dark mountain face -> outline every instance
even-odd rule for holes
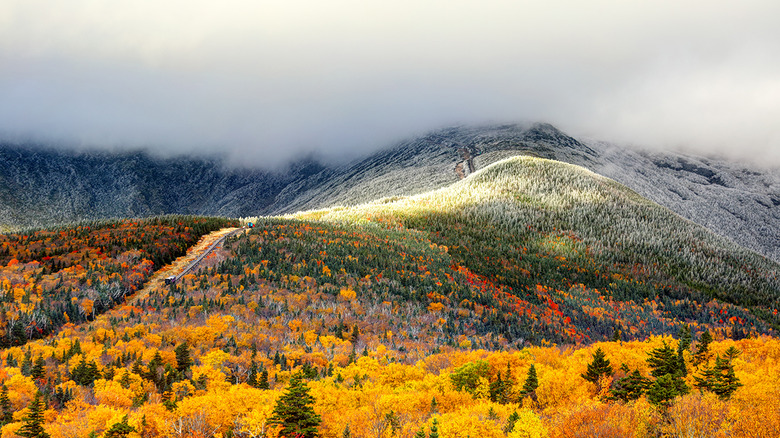
[[[406,141],[346,165],[326,167],[312,160],[303,160],[277,172],[227,168],[219,160],[190,158],[158,159],[143,153],[80,153],[13,147],[0,147],[0,226],[27,227],[92,218],[148,216],[169,213],[247,216],[288,213],[337,205],[351,205],[387,197],[415,194],[446,186],[489,164],[510,156],[524,154],[576,164],[619,181],[644,196],[669,208],[679,214],[776,261],[780,258],[780,175],[722,161],[671,153],[650,153],[588,140],[576,139],[547,124],[449,128]]]

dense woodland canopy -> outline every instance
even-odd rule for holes
[[[147,282],[152,272],[186,250],[201,235],[237,222],[205,218],[166,218],[143,221],[123,221],[1,236],[6,346],[0,353],[0,420],[3,437],[26,436],[79,437],[261,437],[291,436],[360,437],[537,437],[780,436],[780,342],[774,336],[775,310],[759,297],[777,294],[770,265],[733,251],[708,235],[674,221],[636,197],[620,198],[622,221],[637,211],[682,230],[668,238],[677,248],[654,247],[656,257],[638,250],[630,240],[612,237],[551,214],[550,201],[524,200],[534,211],[499,214],[509,207],[489,198],[493,211],[451,201],[444,208],[434,196],[410,206],[403,199],[350,210],[310,212],[298,218],[259,219],[253,228],[233,237],[173,286]],[[58,311],[63,319],[30,337],[33,315],[44,314],[53,322]],[[122,290],[113,300],[100,294],[109,284]],[[605,196],[577,182],[581,197]],[[507,216],[525,218],[520,229],[505,222]],[[134,283],[127,278],[140,273],[136,266],[150,266]],[[610,193],[621,190],[607,183],[596,185]],[[732,276],[720,284],[715,282],[722,272]],[[699,272],[704,264],[723,263]]]

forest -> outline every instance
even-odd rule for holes
[[[470,193],[462,187],[414,199],[404,198],[357,207],[308,212],[285,218],[256,218],[175,284],[148,281],[164,274],[159,270],[210,231],[238,226],[240,221],[214,218],[172,217],[111,222],[0,236],[5,346],[0,352],[0,437],[10,437],[446,437],[780,437],[780,344],[775,334],[777,312],[770,298],[778,294],[775,265],[741,251],[590,174],[573,174],[536,162],[521,171],[548,172],[546,179],[570,177],[579,194],[553,199],[555,192],[546,188],[543,203],[529,189],[517,190],[479,173],[459,184],[478,184]],[[609,204],[617,230],[589,229],[581,200],[591,209]],[[637,217],[649,218],[639,227],[644,238],[623,234],[619,224]],[[674,230],[663,245],[647,246],[660,235],[653,222]],[[520,192],[527,198],[502,204],[495,195],[517,197]],[[558,203],[568,204],[566,216],[555,213]],[[104,293],[109,286],[121,291],[116,295]]]

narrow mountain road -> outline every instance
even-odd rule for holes
[[[155,273],[140,291],[128,299],[127,303],[135,305],[147,298],[151,290],[164,286],[166,278],[172,276],[180,276],[192,269],[205,257],[219,247],[223,240],[230,235],[237,234],[244,231],[244,228],[224,228],[203,236],[196,244],[187,251],[187,254],[178,258],[170,264],[163,267]]]

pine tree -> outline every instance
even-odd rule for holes
[[[43,415],[44,407],[44,403],[41,399],[41,393],[37,392],[34,397],[29,406],[29,410],[22,420],[24,423],[22,427],[17,430],[16,434],[22,437],[29,438],[50,438],[43,428],[44,419]]]
[[[313,411],[314,398],[309,393],[309,389],[299,372],[292,376],[287,390],[279,399],[268,422],[269,424],[281,426],[280,437],[312,438],[318,436],[317,428],[320,424],[321,420],[319,415]]]
[[[654,377],[658,378],[666,374],[675,375],[679,374],[680,370],[677,353],[673,348],[664,341],[662,347],[654,349],[650,352],[647,362],[652,369],[651,374]]]
[[[130,433],[135,432],[135,428],[131,427],[128,423],[128,417],[129,416],[125,415],[121,422],[115,423],[104,433],[104,438],[126,438]]]
[[[505,426],[503,430],[504,434],[510,434],[514,429],[516,422],[520,419],[519,415],[517,411],[513,411],[513,412],[508,418]]]
[[[32,360],[31,351],[28,349],[25,354],[23,361],[20,368],[21,373],[25,376],[30,376],[31,374],[32,369],[33,365]]]
[[[694,354],[694,364],[698,366],[700,364],[707,361],[709,357],[709,345],[713,339],[709,331],[707,329],[702,335],[700,339],[699,343]]]
[[[347,424],[342,434],[342,438],[351,438],[351,432],[348,424]]]
[[[419,429],[414,436],[414,438],[426,438],[426,434],[424,428]]]
[[[621,327],[620,325],[616,325],[614,329],[613,333],[610,339],[613,342],[620,342],[622,338],[622,332]]]
[[[489,388],[489,399],[493,402],[497,402],[501,395],[504,391],[504,383],[502,379],[500,373],[496,380],[490,383]]]
[[[8,394],[8,389],[4,384],[0,389],[0,427],[1,427],[14,421],[12,416],[13,412],[11,403]]]
[[[658,396],[665,394],[666,386],[671,384],[674,391],[676,392],[674,396],[687,394],[690,389],[683,379],[684,371],[681,367],[679,361],[679,357],[676,351],[664,341],[662,347],[658,348],[652,350],[647,360],[648,364],[652,368],[651,375],[656,378],[656,382],[653,383],[648,390],[648,398],[650,398],[650,390],[654,390]],[[663,386],[663,388],[657,387],[657,383]],[[662,377],[664,380],[659,383]]]
[[[261,389],[265,390],[270,389],[270,387],[268,377],[268,371],[264,369],[260,374],[260,379],[258,383],[258,388]]]
[[[735,374],[733,367],[729,359],[717,357],[716,360],[714,369],[715,373],[718,378],[713,386],[713,391],[722,399],[728,399],[739,387],[743,386],[739,381]]]
[[[36,380],[44,378],[45,374],[45,362],[42,356],[38,356],[31,370],[30,376]]]
[[[534,363],[532,364],[528,372],[526,380],[522,389],[520,393],[521,399],[527,396],[531,396],[535,401],[535,391],[538,386],[538,380],[536,371]]]
[[[438,429],[438,419],[434,418],[431,427],[430,431],[429,438],[439,438]]]
[[[253,387],[258,387],[258,369],[257,364],[253,358],[250,365],[249,374],[247,378],[247,384]]]
[[[678,346],[678,350],[681,351],[687,350],[690,346],[692,342],[692,334],[689,324],[683,324],[680,329],[678,336],[679,337]]]
[[[726,400],[742,385],[736,376],[729,359],[717,356],[714,367],[706,366],[701,372],[701,376],[693,376],[696,382],[695,386],[701,390],[708,390],[718,395],[721,399]]]
[[[668,407],[671,403],[672,400],[680,394],[677,388],[677,385],[674,378],[669,374],[664,374],[651,384],[647,392],[647,399],[653,404],[664,407]]]
[[[177,364],[177,370],[182,373],[183,373],[192,366],[193,362],[190,356],[189,352],[189,348],[186,341],[177,346],[174,350]]]
[[[580,375],[582,378],[592,383],[598,384],[598,383],[602,376],[608,376],[613,374],[613,368],[609,360],[605,358],[605,354],[601,348],[597,348],[593,355],[593,359],[591,363],[588,364],[586,373]]]
[[[627,375],[616,382],[614,386],[610,391],[610,399],[619,400],[626,402],[638,399],[645,393],[652,383],[651,380],[641,375],[638,369],[636,369],[630,373],[628,367],[624,365],[622,368]]]

